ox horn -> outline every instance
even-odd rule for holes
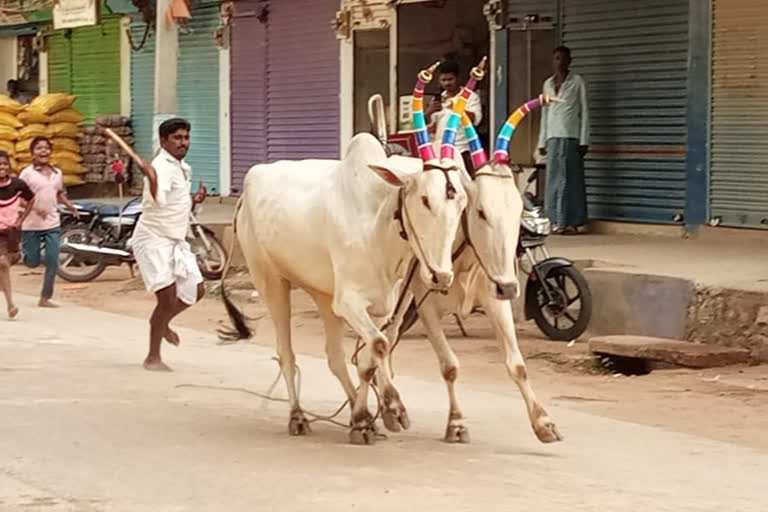
[[[478,82],[484,78],[487,57],[483,57],[480,63],[471,70],[469,80],[462,90],[458,99],[453,106],[453,111],[450,116],[443,134],[443,138],[440,151],[442,159],[454,160],[456,135],[461,123],[462,116],[466,115],[465,110],[468,99],[476,87]]]
[[[527,114],[539,107],[550,103],[562,101],[560,98],[552,96],[541,94],[518,107],[508,118],[500,130],[497,137],[494,154],[494,160],[499,163],[507,163],[509,160],[509,148],[511,139],[517,126]]]
[[[412,104],[412,117],[413,123],[416,133],[417,144],[421,159],[425,162],[436,159],[436,155],[427,130],[427,124],[423,109],[423,101],[425,85],[432,81],[434,73],[440,64],[439,60],[428,68],[420,71],[413,91]]]

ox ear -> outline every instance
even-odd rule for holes
[[[398,187],[402,187],[406,185],[404,179],[407,176],[400,177],[395,169],[390,169],[386,167],[374,164],[369,164],[369,167],[380,177],[389,184]]]

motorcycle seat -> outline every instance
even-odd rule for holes
[[[121,209],[125,205],[99,203],[82,200],[72,202],[76,206],[92,213],[97,213],[102,216],[115,216],[119,215]]]

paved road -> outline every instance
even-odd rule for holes
[[[183,347],[166,350],[167,360],[177,370],[171,374],[149,374],[139,367],[145,348],[145,325],[143,321],[71,306],[50,312],[32,308],[32,298],[23,297],[21,320],[0,325],[0,511],[177,511],[302,511],[483,510],[588,511],[602,510],[705,511],[768,511],[768,454],[746,448],[557,408],[550,409],[567,441],[557,445],[540,445],[530,431],[518,396],[505,385],[499,394],[462,388],[462,402],[471,420],[473,445],[451,446],[439,441],[445,418],[445,393],[441,382],[398,377],[413,423],[412,429],[369,447],[349,446],[342,428],[316,424],[310,438],[288,438],[285,403],[265,404],[249,394],[233,391],[177,386],[187,384],[266,389],[276,373],[271,350],[251,345],[217,346],[212,334],[181,329]],[[331,411],[340,402],[341,392],[321,359],[299,357],[304,376],[303,402],[308,410]]]

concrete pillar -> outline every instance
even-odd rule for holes
[[[176,115],[177,66],[178,56],[178,29],[175,23],[167,24],[166,13],[171,0],[157,0],[156,7],[155,56],[154,91],[153,142],[153,153],[159,149],[159,138],[156,130],[163,121]]]

